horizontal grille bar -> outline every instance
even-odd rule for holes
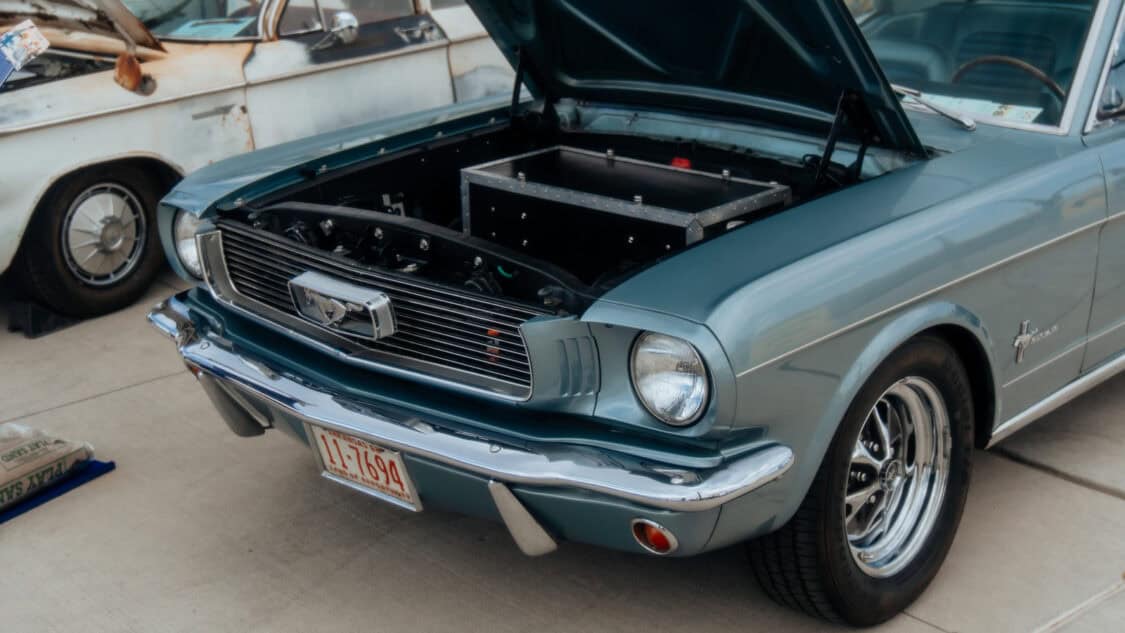
[[[289,291],[288,281],[305,271],[316,271],[345,281],[378,289],[390,296],[398,329],[393,336],[375,341],[352,339],[354,343],[381,353],[433,367],[438,375],[447,370],[470,373],[476,378],[490,379],[531,390],[531,368],[526,346],[519,328],[524,321],[544,313],[522,305],[466,292],[365,267],[235,222],[224,220],[219,222],[224,256],[231,285],[241,295],[271,309],[299,319]]]
[[[419,309],[434,316],[460,321],[471,320],[483,326],[504,325],[516,328],[530,317],[519,318],[496,314],[469,306],[460,306],[444,298],[432,298],[421,292],[396,289],[379,279],[355,273],[343,268],[334,268],[321,265],[316,262],[303,262],[299,259],[273,252],[268,254],[282,260],[264,263],[256,261],[255,256],[240,248],[228,248],[224,242],[228,264],[233,263],[251,267],[258,266],[271,269],[287,280],[306,270],[316,270],[363,285],[370,285],[384,291],[389,295],[399,295],[406,309]]]
[[[283,258],[288,267],[301,266],[314,263],[318,266],[332,269],[351,275],[369,279],[379,283],[379,287],[385,290],[396,290],[430,300],[485,313],[498,317],[520,322],[545,313],[518,304],[485,298],[469,293],[450,289],[420,280],[404,279],[405,275],[393,275],[365,267],[361,267],[296,243],[280,244],[285,238],[276,237],[268,233],[242,227],[235,230],[228,229],[229,223],[223,222],[224,248],[228,245],[228,235],[237,235],[238,239],[232,243],[237,248],[241,247],[254,256],[261,256],[263,250]]]

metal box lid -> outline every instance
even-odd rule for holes
[[[551,201],[569,204],[682,228],[686,231],[688,244],[703,238],[704,228],[791,200],[791,192],[788,186],[733,177],[727,172],[716,174],[618,156],[611,149],[603,153],[565,146],[556,146],[479,165],[462,170],[462,202],[463,224],[466,233],[471,233],[470,186],[478,185]]]

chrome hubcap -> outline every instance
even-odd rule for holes
[[[93,186],[81,193],[67,210],[62,231],[62,248],[67,266],[71,273],[88,285],[99,286],[111,285],[131,273],[139,261],[144,248],[145,236],[145,220],[141,203],[132,192],[118,185],[106,183]]]
[[[845,490],[844,525],[853,558],[862,571],[872,577],[887,577],[899,572],[915,558],[930,534],[939,514],[948,480],[950,436],[948,412],[940,393],[932,383],[920,377],[908,377],[892,385],[877,402],[867,416],[854,446]]]

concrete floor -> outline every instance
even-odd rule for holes
[[[242,440],[226,430],[169,345],[143,319],[148,306],[181,282],[167,277],[135,307],[31,341],[0,330],[0,421],[19,421],[94,444],[100,458],[116,460],[119,469],[0,527],[0,631],[16,633],[47,631],[535,631],[820,631],[836,629],[776,606],[753,584],[739,548],[687,560],[662,560],[566,544],[549,557],[523,558],[500,525],[434,512],[413,515],[373,501],[317,477],[306,449],[277,434]],[[910,633],[1036,631],[1125,633],[1125,382],[1122,376],[1005,443],[1001,451],[978,455],[973,489],[958,538],[941,574],[920,601],[879,631]]]

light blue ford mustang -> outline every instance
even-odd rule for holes
[[[457,106],[272,148],[205,168],[188,178],[163,201],[160,230],[172,267],[199,285],[156,306],[148,318],[170,336],[231,429],[242,436],[277,429],[307,443],[324,477],[410,510],[441,508],[501,520],[527,555],[550,553],[560,538],[655,555],[685,556],[748,541],[749,565],[772,598],[812,614],[860,626],[884,621],[915,600],[938,571],[954,537],[968,490],[973,449],[990,445],[1103,381],[1125,366],[1125,167],[1119,0],[875,0],[853,15],[841,0],[625,3],[590,0],[469,0],[518,71],[511,101]]]

